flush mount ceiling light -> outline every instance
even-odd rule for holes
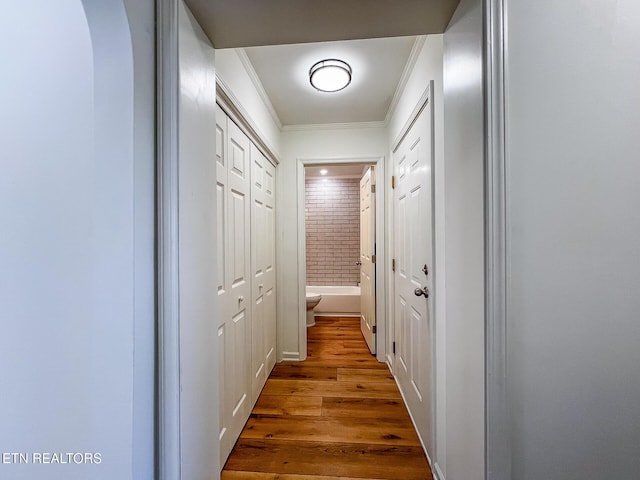
[[[321,169],[323,170],[320,170],[320,174],[324,176],[325,175],[329,172],[325,169]]]
[[[336,92],[342,90],[350,84],[352,72],[350,65],[343,61],[335,59],[327,59],[318,62],[312,66],[309,72],[309,77],[311,85],[316,89],[323,92]]]

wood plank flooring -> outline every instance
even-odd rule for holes
[[[369,352],[360,332],[358,317],[316,317],[316,326],[308,329],[308,356],[305,362],[282,362],[274,368],[251,415],[222,472],[222,480],[420,480],[433,478],[423,451],[394,380],[386,365],[379,363]]]

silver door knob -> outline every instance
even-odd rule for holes
[[[362,262],[360,261],[358,261],[356,262],[355,263],[356,266],[361,266],[362,264]]]
[[[418,296],[424,295],[426,299],[427,298],[429,297],[429,291],[427,287],[426,286],[421,289],[420,288],[416,288],[414,291],[414,293],[417,297]]]

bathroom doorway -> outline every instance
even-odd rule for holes
[[[300,328],[305,353],[307,329],[313,328],[314,315],[342,317],[351,316],[360,318],[363,335],[372,354],[384,361],[384,338],[377,332],[384,332],[384,327],[376,326],[376,319],[384,320],[385,298],[385,279],[383,273],[376,278],[376,263],[384,260],[384,209],[375,210],[375,204],[384,205],[384,192],[380,187],[384,182],[384,170],[382,158],[347,158],[341,159],[311,159],[299,160],[298,177],[298,192],[299,232],[304,232],[299,238],[299,268],[301,308],[300,315]],[[362,211],[365,207],[368,220],[363,223]],[[367,189],[370,195],[365,199],[363,194]]]

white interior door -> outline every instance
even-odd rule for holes
[[[396,180],[394,195],[394,223],[396,259],[394,306],[396,354],[394,365],[394,373],[420,436],[428,451],[432,454],[432,357],[433,353],[432,316],[432,305],[433,289],[430,272],[433,263],[432,218],[432,145],[433,139],[430,100],[393,154],[394,173]]]
[[[250,373],[251,337],[250,242],[250,141],[244,134],[218,107],[216,132],[217,164],[217,193],[218,215],[217,219],[218,257],[221,261],[218,266],[218,294],[221,313],[218,326],[220,361],[220,437],[222,462],[226,459],[250,413],[251,405],[251,377]]]
[[[275,204],[276,199],[275,184],[276,167],[265,159],[264,176],[265,208],[264,227],[264,236],[256,238],[256,242],[263,242],[263,262],[265,275],[262,289],[264,297],[264,344],[266,375],[267,379],[276,362],[276,266],[275,262],[276,257]]]
[[[375,278],[375,206],[374,167],[369,167],[361,179],[360,184],[360,276],[361,298],[361,331],[372,355],[376,353]]]
[[[252,224],[251,239],[252,291],[252,339],[251,360],[252,404],[256,401],[275,362],[276,319],[275,314],[275,254],[274,243],[275,235],[274,212],[274,180],[275,168],[258,149],[251,143],[251,201],[252,207],[251,220]]]

